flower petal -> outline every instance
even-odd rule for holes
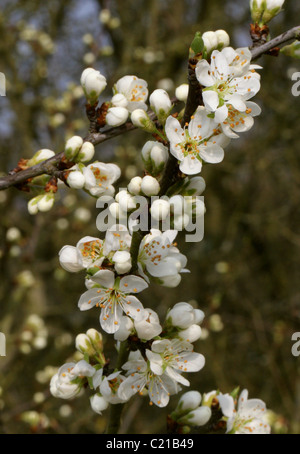
[[[134,275],[130,275],[128,276],[124,276],[120,281],[119,287],[120,291],[127,294],[132,293],[138,293],[146,289],[148,286],[147,282],[142,278]]]
[[[166,121],[165,128],[165,130],[167,137],[172,144],[176,144],[182,142],[183,138],[184,132],[178,120],[173,117],[174,116],[169,116]]]
[[[219,105],[219,97],[217,92],[212,90],[204,90],[203,93],[203,99],[205,106],[209,111],[214,112],[215,112]]]
[[[99,301],[102,295],[102,290],[100,289],[94,288],[87,291],[82,295],[81,296],[78,302],[78,306],[81,311],[89,310],[90,309],[96,305]]]
[[[205,161],[209,163],[218,163],[222,161],[224,157],[224,150],[219,145],[208,142],[206,146],[202,145],[201,146],[200,153],[201,158]]]
[[[181,162],[179,167],[180,167],[181,172],[187,175],[192,175],[200,173],[202,168],[202,162],[198,160],[200,159],[194,158],[193,160],[191,156],[186,156]]]
[[[99,271],[93,275],[92,280],[93,281],[98,284],[105,288],[112,288],[114,287],[115,277],[114,272],[113,272],[109,270],[101,270]]]

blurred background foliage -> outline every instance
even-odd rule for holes
[[[250,397],[262,398],[276,414],[274,431],[300,434],[300,360],[291,355],[291,334],[300,330],[299,246],[300,200],[299,113],[300,99],[291,95],[291,75],[300,69],[300,63],[283,56],[262,58],[262,88],[256,99],[264,111],[252,130],[231,144],[222,163],[205,167],[202,174],[207,182],[206,194],[205,239],[199,243],[184,243],[183,235],[178,241],[181,251],[188,256],[189,275],[185,275],[179,288],[168,289],[155,285],[142,294],[144,307],[152,307],[164,318],[167,308],[179,301],[191,301],[206,312],[202,338],[195,348],[206,356],[206,367],[198,374],[191,374],[192,388],[204,392],[218,388],[227,393],[238,385],[249,389]],[[148,81],[150,92],[157,87],[165,88],[172,96],[177,85],[186,81],[188,48],[195,31],[225,29],[231,36],[233,47],[249,45],[249,0],[139,0],[70,0],[45,2],[41,0],[2,0],[0,16],[0,69],[7,77],[7,97],[0,97],[0,170],[6,174],[22,158],[30,158],[40,147],[62,152],[66,138],[74,134],[85,135],[88,125],[84,112],[84,100],[79,83],[81,72],[88,65],[100,70],[108,79],[109,85],[102,98],[110,96],[110,87],[124,74],[135,74]],[[95,224],[97,213],[94,200],[81,191],[62,190],[53,210],[33,217],[27,213],[28,194],[11,189],[0,193],[1,233],[0,240],[0,329],[7,337],[7,357],[0,357],[0,433],[102,433],[105,427],[107,412],[100,416],[93,413],[86,393],[72,401],[62,401],[49,395],[49,381],[58,366],[73,357],[75,335],[92,327],[99,328],[97,310],[81,313],[77,308],[77,301],[84,288],[84,274],[71,275],[59,267],[58,252],[64,244],[74,245],[84,235],[100,236]],[[99,145],[96,150],[96,159],[116,162],[124,171],[118,187],[126,185],[129,178],[142,173],[141,146],[150,138],[138,130]],[[166,414],[175,406],[177,398],[173,396],[169,407],[162,410],[149,406],[147,398],[136,397],[125,411],[122,430],[131,433],[164,433]],[[297,24],[300,11],[300,2],[286,0],[285,11],[271,23],[273,37]],[[114,361],[115,351],[108,335],[104,352]]]

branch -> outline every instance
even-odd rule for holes
[[[19,172],[12,172],[8,175],[0,178],[0,190],[6,189],[12,186],[17,186],[25,182],[29,179],[44,174],[46,174],[60,178],[61,174],[59,166],[64,155],[62,151],[46,161]],[[275,47],[292,40],[300,40],[300,26],[296,26],[286,32],[258,47],[252,49],[252,60],[255,60]],[[137,129],[130,121],[126,124],[116,128],[111,128],[106,131],[97,133],[89,133],[84,140],[89,141],[95,145],[115,137],[129,131]],[[190,95],[195,95],[195,89],[190,79],[190,91],[184,117],[184,121],[189,121],[190,116],[195,104],[195,98]],[[165,176],[162,183],[166,182],[166,185],[162,184],[162,192],[165,192],[166,187],[174,177],[175,169],[176,171],[175,159],[171,159],[166,170]],[[153,119],[153,113],[150,113],[150,117]],[[193,77],[190,71],[190,77]]]
[[[49,159],[27,169],[14,173],[8,175],[0,178],[0,191],[20,184],[31,178],[33,178],[43,174],[53,175],[59,178],[60,176],[59,166],[65,153],[61,152]],[[88,141],[96,145],[118,136],[126,132],[136,129],[136,128],[130,121],[124,125],[115,128],[111,128],[104,132],[94,133],[89,133],[83,140]]]
[[[291,40],[300,40],[300,26],[296,26],[264,44],[260,46],[255,48],[251,51],[252,53],[252,60],[254,60],[260,57],[267,52],[274,48]]]

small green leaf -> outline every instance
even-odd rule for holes
[[[202,52],[204,48],[204,42],[202,38],[202,36],[200,32],[196,32],[195,36],[191,44],[191,49],[195,52],[193,53],[198,54]]]

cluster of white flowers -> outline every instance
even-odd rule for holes
[[[129,119],[136,126],[153,135],[156,139],[147,141],[140,152],[145,168],[144,176],[134,176],[125,189],[119,190],[109,205],[109,211],[120,221],[107,230],[104,238],[84,237],[74,246],[64,246],[59,253],[59,260],[64,269],[71,272],[85,271],[85,291],[77,302],[82,312],[98,306],[100,310],[99,324],[106,333],[113,334],[119,350],[125,345],[129,352],[122,365],[116,369],[109,369],[104,354],[101,334],[94,330],[77,336],[76,347],[85,357],[77,363],[71,362],[61,367],[50,383],[53,396],[65,398],[75,397],[87,382],[94,392],[90,400],[92,409],[99,414],[111,404],[125,403],[136,393],[149,396],[150,403],[164,408],[172,396],[191,383],[182,375],[186,372],[199,372],[204,366],[205,360],[202,354],[194,352],[194,344],[200,337],[204,313],[187,302],[180,302],[168,310],[164,323],[160,322],[159,315],[151,308],[145,308],[137,296],[153,282],[166,287],[176,287],[180,283],[183,273],[187,273],[187,257],[180,252],[175,241],[179,230],[186,229],[190,221],[204,215],[205,207],[200,197],[205,188],[205,180],[199,174],[204,163],[220,163],[224,157],[224,148],[241,133],[249,130],[254,124],[254,117],[260,114],[259,106],[251,101],[260,88],[259,66],[251,64],[251,51],[247,48],[232,49],[229,45],[229,37],[224,30],[196,35],[200,52],[195,52],[198,61],[194,73],[202,90],[203,104],[198,106],[188,122],[184,124],[183,111],[172,115],[174,105],[167,92],[160,88],[153,91],[149,98],[149,107],[153,113],[147,113],[148,90],[146,81],[132,75],[124,76],[114,84],[112,99],[106,103],[105,122],[112,127],[118,127]],[[265,410],[264,403],[256,399],[247,400],[247,391],[242,392],[236,410],[233,396],[214,392],[202,397],[198,391],[191,391],[182,396],[172,417],[181,426],[203,426],[209,423],[213,413],[212,399],[216,400],[228,433],[269,433],[269,428],[262,415]],[[84,163],[93,158],[94,146],[75,135],[66,142],[65,155],[72,166],[68,171],[67,184],[74,188],[83,188],[93,196],[114,196],[114,185],[121,173],[118,166],[110,163],[94,162],[85,167]],[[89,107],[97,107],[100,95],[106,86],[106,78],[98,71],[88,67],[82,74],[81,82]],[[141,196],[145,197],[147,210],[158,223],[159,228],[149,228],[136,240],[137,220],[129,217],[140,202]],[[165,191],[164,182],[166,165],[175,160],[181,172]],[[188,86],[184,84],[176,89],[177,99],[187,102]],[[170,216],[172,221],[170,227],[163,230],[163,223]],[[120,220],[127,220],[128,229]],[[253,8],[261,6],[254,0]]]

